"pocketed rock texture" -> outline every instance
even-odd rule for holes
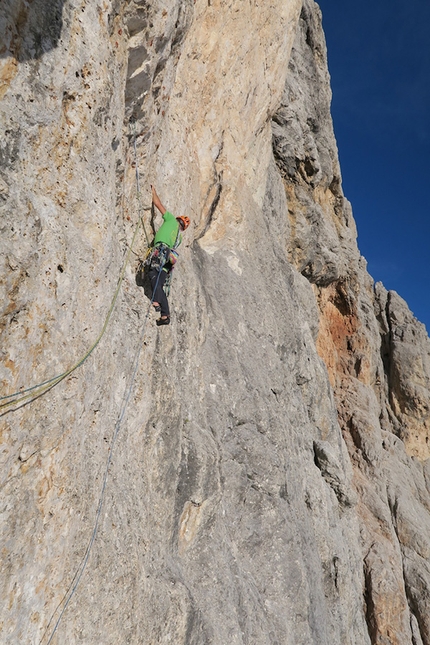
[[[2,643],[241,645],[430,645],[430,495],[429,442],[430,340],[399,295],[374,284],[358,251],[351,207],[344,197],[330,114],[330,89],[320,11],[313,0],[225,1],[5,0],[0,7],[0,160],[1,264],[0,377],[2,396],[40,384],[76,366],[99,339],[83,363],[39,398],[26,391],[22,403],[1,399],[1,519],[0,631]],[[158,329],[144,290],[136,285],[136,255],[118,281],[140,215],[149,236],[162,221],[151,218],[149,184],[154,183],[168,208],[193,220],[183,239],[171,292],[172,324]],[[141,229],[133,251],[142,257],[147,244]]]

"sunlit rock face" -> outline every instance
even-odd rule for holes
[[[336,402],[338,419],[353,469],[353,489],[357,495],[357,512],[364,577],[363,602],[370,643],[429,643],[429,553],[427,549],[429,518],[428,460],[429,456],[430,343],[424,326],[413,317],[406,304],[396,293],[386,291],[381,284],[374,285],[355,244],[355,229],[350,206],[343,196],[336,150],[329,116],[330,92],[324,54],[325,50],[317,13],[305,2],[282,102],[274,118],[274,153],[287,195],[290,232],[285,245],[290,262],[311,282],[319,310],[319,324],[316,348],[326,366]]]
[[[330,87],[319,7],[311,0],[275,0],[245,3],[241,0],[139,1],[5,0],[0,9],[0,122],[1,396],[24,390],[75,369],[59,382],[1,401],[1,641],[11,645],[18,643],[274,645],[429,644],[430,527],[429,456],[430,340],[399,296],[373,283],[358,250],[351,207],[344,197],[330,113]],[[149,300],[134,278],[139,260],[161,219],[150,214],[150,183],[172,213],[190,216],[171,288],[172,325],[157,329]],[[132,238],[141,217],[146,228]]]

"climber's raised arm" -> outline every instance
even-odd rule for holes
[[[155,206],[160,212],[163,216],[165,214],[167,209],[164,207],[159,198],[156,191],[154,186],[151,185],[152,193],[152,199],[153,203]]]

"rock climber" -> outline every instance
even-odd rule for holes
[[[156,311],[160,311],[160,317],[156,322],[157,326],[164,325],[170,324],[170,311],[167,297],[163,288],[168,275],[172,270],[177,258],[176,249],[182,241],[182,237],[181,233],[188,228],[190,221],[188,217],[184,216],[180,216],[176,217],[165,208],[161,202],[154,187],[155,186],[151,186],[152,192],[152,201],[154,205],[160,212],[164,220],[162,224],[155,235],[153,249],[148,259],[149,271],[149,277],[152,291],[153,305]]]

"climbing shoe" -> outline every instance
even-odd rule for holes
[[[161,306],[159,305],[155,306],[154,305],[154,309],[156,312],[160,312],[161,310]]]
[[[166,325],[170,324],[170,317],[165,317],[167,318],[161,318],[156,321],[157,326]]]

